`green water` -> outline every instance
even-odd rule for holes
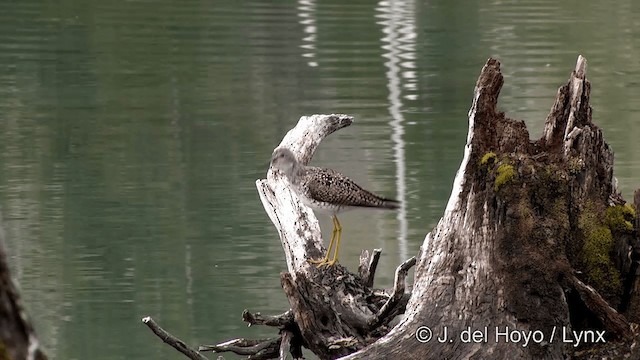
[[[354,125],[324,140],[312,163],[336,168],[377,192],[406,201],[407,213],[351,212],[342,217],[344,235],[341,262],[355,270],[361,248],[384,248],[376,284],[389,287],[396,264],[417,252],[425,236],[442,215],[462,153],[467,131],[467,114],[478,73],[490,55],[501,59],[505,83],[499,105],[512,117],[525,120],[534,138],[539,134],[558,87],[566,81],[579,53],[588,58],[595,119],[616,153],[616,175],[627,200],[640,184],[640,66],[637,40],[640,36],[640,6],[629,0],[611,4],[594,1],[462,2],[276,1],[167,1],[48,2],[0,0],[0,202],[11,265],[43,344],[52,359],[179,359],[184,358],[155,337],[139,320],[147,314],[191,345],[219,342],[236,336],[259,337],[276,335],[271,329],[247,328],[240,318],[243,309],[279,314],[289,307],[278,282],[285,265],[277,233],[265,214],[255,189],[255,180],[264,177],[271,152],[301,115],[317,113],[346,113],[356,117]],[[323,231],[330,230],[330,220],[320,216]]]

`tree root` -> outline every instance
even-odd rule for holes
[[[302,359],[302,347],[310,347],[300,329],[299,322],[310,321],[319,322],[318,327],[332,325],[336,327],[325,333],[329,334],[325,340],[322,334],[315,334],[326,344],[323,348],[328,357],[332,358],[339,354],[346,355],[364,347],[389,332],[389,323],[398,315],[404,313],[410,294],[405,292],[405,282],[408,271],[415,265],[417,258],[413,257],[402,263],[396,270],[393,288],[390,291],[372,288],[374,276],[381,253],[381,249],[376,249],[371,252],[363,251],[359,269],[359,277],[347,272],[345,268],[339,265],[315,272],[315,278],[308,281],[299,273],[295,284],[290,273],[281,274],[282,285],[292,304],[292,309],[277,315],[263,315],[259,312],[253,313],[245,309],[242,314],[242,318],[249,326],[261,325],[279,328],[279,336],[265,339],[253,339],[237,338],[216,344],[199,346],[198,351],[190,348],[182,341],[169,333],[156,324],[151,317],[145,317],[142,321],[160,338],[190,359],[199,360],[208,360],[200,352],[210,351],[215,353],[230,352],[244,356],[251,360],[274,359],[285,359],[288,353],[295,359]],[[343,298],[339,297],[332,286],[338,283],[343,287],[343,291],[358,293],[360,300],[367,299],[365,307],[376,312],[368,316],[362,312],[358,314],[361,318],[355,322],[362,325],[358,330],[358,336],[352,336],[346,330],[345,324],[354,322],[353,318],[347,319],[334,318],[334,323],[327,320],[328,313],[323,316],[323,308],[329,305],[331,309],[342,306],[357,310],[359,305],[350,297]],[[344,336],[335,336],[334,330],[343,332]],[[301,286],[307,290],[301,292]],[[335,296],[331,300],[326,296]],[[334,304],[341,300],[343,304]],[[317,299],[318,293],[323,298]],[[329,304],[323,302],[328,299]],[[342,314],[348,316],[346,312]]]

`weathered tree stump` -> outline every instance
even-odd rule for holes
[[[555,103],[547,119],[542,138],[532,142],[523,122],[510,119],[497,110],[497,100],[503,81],[498,60],[490,59],[484,67],[477,82],[469,118],[469,132],[463,160],[456,176],[452,193],[443,218],[427,236],[420,251],[413,291],[403,319],[387,336],[348,359],[391,358],[415,359],[466,358],[489,359],[562,359],[573,355],[578,341],[573,334],[594,334],[579,349],[603,346],[602,341],[618,341],[626,352],[632,351],[628,345],[635,335],[625,317],[614,308],[623,294],[628,294],[630,304],[638,304],[638,296],[628,284],[638,282],[628,263],[637,262],[638,241],[637,226],[630,226],[635,216],[633,208],[623,205],[613,177],[613,155],[600,130],[592,121],[589,102],[590,84],[586,79],[586,60],[580,56],[568,83],[559,89]],[[413,337],[420,326],[428,326],[434,335],[430,341],[419,345]],[[485,336],[475,341],[461,338],[465,330],[478,331]],[[625,248],[629,261],[616,258],[616,248]],[[437,341],[446,329],[449,337],[446,341]],[[536,335],[524,347],[526,334]],[[520,331],[512,337],[500,335]]]
[[[301,357],[301,347],[307,347],[322,359],[464,359],[548,359],[618,357],[640,358],[637,324],[640,319],[639,277],[640,241],[638,237],[640,190],[635,193],[634,206],[627,204],[617,190],[613,170],[613,153],[603,138],[601,130],[591,121],[590,82],[586,80],[586,60],[580,56],[567,84],[560,88],[540,139],[531,142],[524,122],[510,119],[496,109],[503,80],[498,60],[489,59],[478,78],[469,115],[469,131],[464,153],[444,215],[435,228],[428,233],[418,255],[397,267],[394,288],[387,292],[373,289],[373,278],[380,251],[362,253],[358,276],[339,266],[317,269],[306,261],[323,253],[320,229],[312,211],[297,200],[283,175],[270,168],[266,179],[255,182],[266,211],[279,232],[289,272],[281,274],[281,283],[292,308],[281,315],[267,318],[245,312],[243,317],[246,322],[279,327],[280,336],[258,341],[238,339],[200,349],[241,353],[252,359],[283,358],[288,350],[295,358]],[[347,115],[316,115],[302,118],[279,144],[292,150],[304,165],[308,162],[322,138],[352,123]],[[404,277],[412,265],[417,264],[412,292],[405,294]],[[404,312],[401,321],[391,329],[390,321]]]

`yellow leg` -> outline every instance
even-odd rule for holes
[[[331,251],[335,243],[336,233],[337,235],[338,230],[336,226],[336,221],[332,217],[333,223],[333,227],[331,239],[327,251],[326,255],[323,259],[319,260],[308,260],[309,263],[316,264],[318,268],[324,265],[329,263],[330,261],[329,259]]]
[[[338,260],[339,249],[341,240],[341,236],[342,228],[337,216],[333,215],[334,223],[334,228],[337,232],[336,246],[333,258],[331,261],[327,262],[327,266],[333,266]]]

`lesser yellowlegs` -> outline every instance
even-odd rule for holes
[[[302,202],[313,209],[330,214],[333,222],[332,234],[326,256],[320,260],[308,260],[319,267],[324,265],[333,266],[338,260],[342,228],[337,216],[339,212],[355,208],[369,208],[396,209],[400,206],[398,201],[384,198],[364,189],[346,176],[332,169],[307,166],[299,163],[294,154],[287,148],[277,148],[272,155],[271,166],[283,172],[287,178],[292,188]],[[335,244],[334,257],[329,261],[331,250]]]

